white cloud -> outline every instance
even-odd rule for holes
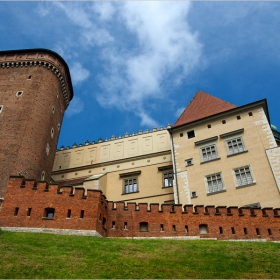
[[[159,127],[159,125],[154,119],[149,116],[142,110],[143,111],[138,111],[140,112],[136,114],[141,118],[141,126],[155,127]]]
[[[70,69],[72,80],[73,84],[76,84],[85,80],[89,77],[90,73],[87,69],[83,68],[83,67],[79,62],[75,62]]]
[[[84,107],[84,103],[83,102],[79,97],[75,96],[71,101],[69,106],[67,110],[66,111],[66,116],[70,117],[71,116],[76,115],[82,112]]]
[[[123,110],[131,111],[140,118],[142,125],[157,125],[156,121],[150,116],[148,108],[154,102],[172,94],[166,91],[167,86],[174,88],[195,69],[201,62],[202,45],[198,42],[197,34],[190,30],[188,23],[188,14],[191,6],[190,2],[141,1],[137,2],[98,2],[68,3],[53,2],[55,9],[64,13],[70,23],[78,29],[69,40],[73,42],[78,47],[87,50],[94,50],[104,67],[104,71],[97,76],[100,88],[99,92],[96,96],[98,102],[104,107],[113,107]],[[86,79],[89,75],[88,70],[84,69],[81,64],[75,63],[71,69],[72,78],[74,83],[78,83]],[[68,53],[66,45],[60,44],[60,53]],[[94,56],[87,59],[95,60]]]
[[[190,73],[198,64],[201,58],[201,46],[197,39],[197,35],[191,32],[187,22],[187,17],[190,7],[190,2],[176,2],[175,6],[173,2],[126,2],[119,6],[118,11],[124,25],[135,38],[137,47],[125,52],[118,51],[117,46],[112,46],[106,53],[104,57],[110,65],[109,70],[104,76],[100,77],[101,85],[105,91],[96,98],[102,106],[114,106],[120,109],[132,110],[135,111],[142,107],[141,112],[137,114],[141,119],[141,123],[156,123],[145,111],[145,103],[153,99],[158,99],[163,94],[167,94],[164,90],[164,86],[169,82],[174,84],[179,83],[181,79]],[[173,81],[168,80],[173,73],[175,77]]]

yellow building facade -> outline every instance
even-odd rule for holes
[[[122,137],[100,140],[96,143],[87,143],[82,146],[76,146],[60,149],[56,154],[52,177],[54,181],[73,186],[73,192],[78,188],[102,190],[108,200],[114,201],[181,204],[208,205],[280,207],[280,150],[271,129],[266,99],[238,107],[206,93],[199,91],[173,126],[147,131],[132,135],[127,134]]]
[[[174,203],[173,188],[173,169],[170,148],[170,136],[167,130],[162,127],[158,131],[155,127],[152,131],[141,131],[137,134],[132,135],[126,134],[122,137],[103,140],[100,139],[97,143],[87,143],[83,146],[75,146],[57,151],[53,171],[53,180],[62,184],[73,185],[73,188],[96,189],[102,190],[108,200],[134,202],[141,202]]]

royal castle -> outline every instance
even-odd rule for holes
[[[178,119],[173,125],[121,136],[78,145],[56,149],[58,139],[64,113],[73,97],[73,90],[68,66],[62,57],[52,51],[43,49],[0,51],[0,122],[1,126],[0,169],[0,196],[2,203],[0,213],[0,226],[3,230],[59,233],[64,234],[81,234],[107,237],[152,237],[194,239],[206,238],[274,241],[280,239],[280,134],[270,121],[266,99],[248,104],[237,106],[199,90]]]

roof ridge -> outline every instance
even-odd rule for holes
[[[237,107],[237,106],[231,103],[201,90],[199,90],[192,99],[174,124],[173,127],[181,125],[213,115],[217,114]]]

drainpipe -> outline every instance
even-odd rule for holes
[[[175,204],[180,204],[178,188],[177,176],[176,163],[174,149],[174,145],[172,132],[172,128],[170,124],[168,124],[167,127],[167,129],[170,135],[171,147],[172,161],[174,173],[175,182],[175,186],[173,186],[174,194],[178,195],[177,196],[177,200],[175,195]]]

